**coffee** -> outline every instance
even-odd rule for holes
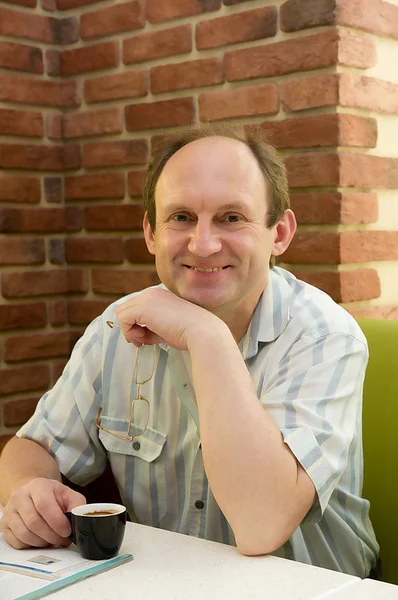
[[[120,511],[114,510],[100,510],[91,512],[84,513],[83,517],[84,516],[105,516],[115,514],[119,512]]]

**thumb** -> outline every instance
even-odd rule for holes
[[[86,504],[86,499],[84,495],[70,488],[67,488],[68,491],[65,498],[65,511],[67,512],[78,506]]]
[[[78,492],[63,484],[61,484],[62,486],[59,490],[58,502],[63,512],[69,512],[74,508],[81,505],[86,504],[86,499],[84,495]]]

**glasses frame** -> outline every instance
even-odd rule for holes
[[[136,395],[131,404],[127,431],[127,435],[120,435],[105,428],[101,425],[101,419],[102,407],[99,408],[95,420],[96,427],[101,431],[105,432],[123,441],[129,442],[133,442],[135,438],[144,434],[148,425],[150,414],[150,402],[141,393],[141,386],[149,382],[153,376],[155,368],[155,348],[153,345],[149,346],[152,350],[152,370],[150,375],[146,380],[138,381],[139,358],[141,349],[144,345],[136,348],[134,372],[134,382],[137,386]],[[148,409],[147,417],[145,425],[141,432],[133,436],[130,434],[135,404],[140,401],[146,402]],[[120,328],[120,325],[112,321],[106,321],[107,325],[111,328],[116,326]]]

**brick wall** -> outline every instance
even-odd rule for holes
[[[84,326],[118,296],[155,283],[157,278],[141,232],[143,211],[140,199],[144,172],[153,139],[179,125],[201,120],[231,119],[263,127],[286,157],[293,205],[300,228],[282,264],[326,291],[356,315],[398,318],[398,149],[398,7],[395,1],[379,0],[171,0],[96,1],[92,0],[0,0],[0,225],[0,446],[32,412],[39,396],[54,383]]]

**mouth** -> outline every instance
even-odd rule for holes
[[[198,267],[187,265],[183,266],[189,269],[203,273],[207,273],[218,272],[226,269],[229,268],[229,265],[225,266],[211,267]]]

